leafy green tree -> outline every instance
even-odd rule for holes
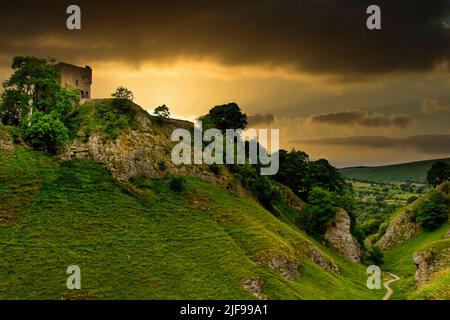
[[[133,92],[126,88],[122,86],[121,86],[116,89],[116,91],[110,95],[114,98],[113,103],[117,106],[126,106],[130,104],[134,101],[134,96]]]
[[[78,91],[64,87],[60,84],[58,71],[53,59],[42,59],[26,56],[18,56],[13,58],[11,66],[13,73],[3,84],[5,90],[2,96],[2,102],[0,106],[0,115],[2,122],[16,126],[23,125],[24,137],[33,147],[53,153],[68,140],[68,130],[63,123],[78,103],[80,97]]]
[[[322,159],[315,161],[310,161],[309,156],[304,152],[293,149],[292,151],[288,152],[284,150],[279,150],[279,155],[280,167],[278,173],[272,178],[275,180],[291,188],[295,194],[305,200],[307,199],[309,191],[314,187],[318,187],[344,196],[346,183],[338,171],[326,160]]]
[[[23,56],[14,57],[11,65],[13,72],[9,79],[4,82],[5,91],[3,96],[2,111],[2,115],[14,115],[14,124],[17,125],[28,116],[30,116],[36,111],[40,111],[45,113],[49,113],[55,110],[63,117],[70,113],[75,105],[79,103],[79,92],[73,89],[64,88],[59,81],[59,75],[57,69],[54,64],[54,60],[48,59],[41,59],[33,57]]]
[[[170,118],[171,114],[168,107],[165,105],[163,105],[156,108],[155,109],[153,113],[157,118],[161,120],[168,119]]]
[[[373,265],[382,266],[384,263],[384,253],[380,247],[376,245],[374,246],[372,246],[368,251],[368,258],[369,262],[375,264]]]
[[[21,119],[27,115],[29,110],[28,101],[28,97],[19,90],[15,89],[8,89],[1,94],[0,108],[0,120],[4,125],[19,126]]]
[[[265,176],[258,176],[252,185],[251,189],[258,199],[263,206],[270,211],[275,212],[275,205],[280,201],[282,197],[280,191],[274,187],[269,178]]]
[[[30,115],[36,110],[37,111],[49,112],[56,102],[56,92],[61,86],[58,79],[58,72],[54,65],[54,60],[50,59],[42,59],[26,56],[18,56],[13,58],[12,64],[11,66],[14,72],[9,79],[4,82],[4,88],[14,88],[20,91],[22,94],[27,96],[30,102]]]
[[[273,176],[273,179],[291,188],[296,195],[299,196],[305,200],[307,198],[309,189],[308,180],[309,156],[304,152],[293,149],[290,153],[285,150],[279,150],[279,170],[277,174]]]
[[[323,234],[326,230],[328,222],[335,217],[335,215],[339,209],[339,206],[336,200],[336,195],[333,193],[318,187],[314,187],[308,195],[307,204],[303,211],[299,217],[299,223],[308,232],[319,234]]]
[[[56,153],[58,147],[63,145],[69,140],[69,133],[63,122],[61,121],[60,116],[55,110],[49,114],[46,114],[40,111],[36,111],[31,118],[30,125],[26,128],[25,137],[34,148],[52,153]]]
[[[435,229],[444,223],[449,219],[449,201],[444,195],[439,192],[433,190],[430,195],[428,199],[419,204],[416,210],[415,215],[416,220],[424,229],[429,230]]]
[[[74,106],[79,104],[80,98],[80,93],[75,89],[59,86],[55,93],[55,104],[49,109],[52,111],[56,111],[64,120],[73,110]]]
[[[307,183],[309,188],[314,187],[319,187],[338,194],[343,192],[345,184],[345,182],[336,168],[329,164],[328,160],[320,159],[309,163]]]
[[[430,170],[428,171],[427,176],[427,180],[430,185],[435,186],[439,185],[444,182],[446,181],[450,181],[450,165],[444,162],[440,161],[437,161],[439,162],[434,163]]]
[[[232,129],[236,130],[241,129],[245,129],[248,123],[246,114],[242,113],[240,107],[235,103],[230,103],[224,105],[216,106],[210,110],[208,114],[199,118],[203,123],[203,128],[216,128],[224,132],[228,129]]]

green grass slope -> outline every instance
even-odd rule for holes
[[[342,175],[347,179],[351,179],[361,181],[367,181],[379,183],[388,182],[392,183],[401,182],[407,182],[426,183],[426,176],[427,172],[436,161],[443,161],[450,164],[450,158],[445,159],[441,159],[421,161],[402,164],[384,166],[374,167],[364,167],[344,168],[339,170]]]
[[[411,299],[422,300],[450,300],[450,269],[446,269],[438,273],[425,285],[414,292],[409,296]]]
[[[0,299],[251,299],[255,297],[243,288],[242,279],[264,279],[261,295],[270,299],[381,299],[385,290],[367,290],[366,285],[367,275],[363,266],[350,263],[310,239],[292,225],[282,222],[251,199],[235,195],[197,178],[187,178],[187,191],[182,194],[171,192],[167,179],[134,178],[130,183],[117,183],[106,169],[96,164],[80,160],[60,162],[45,154],[18,147],[14,154],[0,150]],[[300,278],[289,281],[266,263],[267,256],[279,254],[299,262]],[[340,274],[323,269],[306,257],[307,245],[315,245],[326,258],[340,266]],[[66,286],[66,268],[71,265],[81,266],[82,290],[69,291]]]

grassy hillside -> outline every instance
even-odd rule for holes
[[[416,283],[415,278],[416,267],[413,261],[413,257],[414,253],[435,244],[441,243],[445,233],[450,229],[450,223],[446,223],[434,231],[424,231],[413,238],[397,246],[391,248],[385,252],[385,264],[383,271],[391,272],[401,277],[401,280],[391,285],[395,292],[391,299],[420,298],[424,298],[425,293],[420,294],[418,293],[410,294],[414,292]],[[446,282],[436,278],[435,282],[430,284],[428,290],[430,291],[434,287],[438,290],[442,290],[444,286],[447,291],[450,287],[448,284],[448,272],[445,276]],[[440,276],[444,279],[444,274]],[[434,294],[438,295],[435,291]]]
[[[196,178],[187,178],[186,192],[180,194],[170,190],[168,179],[135,178],[129,183],[118,183],[101,165],[79,160],[59,162],[46,154],[19,147],[14,154],[0,150],[0,299],[240,299],[251,299],[255,297],[243,288],[242,279],[263,279],[261,296],[272,299],[379,299],[385,294],[384,290],[369,291],[365,286],[367,277],[364,267],[347,262],[307,237],[294,226],[282,222],[254,201],[226,192],[214,185]],[[276,255],[299,263],[300,277],[295,280],[288,280],[266,262]],[[324,257],[339,266],[340,274],[321,268],[308,258],[308,246],[318,247]],[[80,265],[82,276],[82,290],[69,291],[66,287],[66,268],[71,265]]]
[[[423,161],[394,165],[374,167],[365,167],[345,168],[339,170],[344,177],[348,179],[381,183],[384,182],[407,182],[426,183],[426,176],[427,172],[436,161],[443,161],[450,164],[450,158],[445,159],[440,159]]]
[[[450,300],[450,269],[446,269],[438,273],[431,279],[429,283],[428,283],[411,294],[409,297],[413,299],[422,300]]]

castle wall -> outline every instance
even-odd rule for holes
[[[81,95],[82,100],[91,98],[92,73],[92,69],[88,66],[84,68],[63,63],[57,65],[60,75],[60,81],[63,86],[79,90]]]

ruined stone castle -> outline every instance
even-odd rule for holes
[[[80,91],[81,101],[85,101],[91,99],[92,72],[92,69],[88,66],[84,67],[80,67],[62,62],[56,65],[58,71],[60,75],[60,81],[63,86],[79,90]]]

